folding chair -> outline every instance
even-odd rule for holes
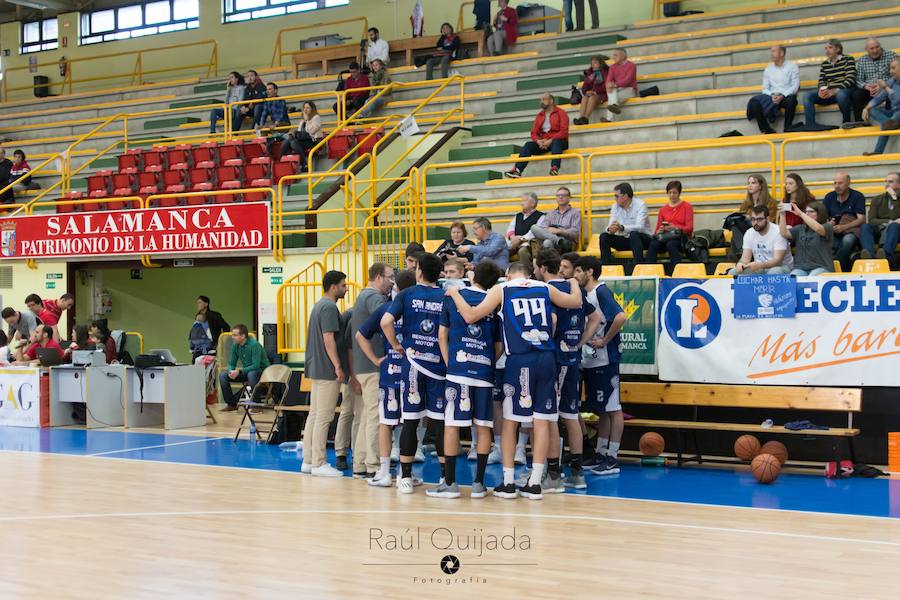
[[[234,441],[238,440],[245,422],[249,420],[251,425],[256,429],[257,439],[262,439],[258,424],[269,425],[269,429],[266,436],[266,442],[269,442],[273,432],[276,420],[273,416],[272,421],[262,421],[255,419],[251,411],[255,409],[265,410],[270,409],[274,411],[276,406],[281,406],[286,398],[291,376],[291,368],[285,365],[271,365],[263,371],[259,382],[251,391],[248,384],[243,387],[237,406],[244,409],[244,413],[235,435]],[[282,384],[281,393],[276,397],[274,390],[274,384]],[[265,391],[260,400],[256,398],[264,386]],[[277,416],[277,411],[272,413]]]

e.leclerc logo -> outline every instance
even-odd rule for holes
[[[718,335],[721,329],[722,321],[721,312],[714,298],[700,287],[695,284],[685,284],[674,289],[669,295],[663,308],[663,324],[670,338],[680,346],[687,349],[699,349],[711,343]]]

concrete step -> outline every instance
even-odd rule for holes
[[[429,173],[427,176],[427,185],[430,189],[431,187],[452,186],[458,186],[470,183],[483,183],[490,180],[496,179],[500,179],[504,176],[501,171],[493,170],[466,170],[464,171],[443,173]]]
[[[566,50],[570,50],[581,49],[589,47],[612,46],[617,45],[620,41],[628,39],[626,36],[615,34],[607,34],[580,38],[563,40],[556,43],[556,49],[561,51]]]
[[[184,124],[195,123],[199,123],[201,119],[197,117],[176,117],[172,118],[146,121],[143,124],[143,130],[164,129],[168,129],[177,127]]]
[[[206,98],[198,98],[176,102],[169,104],[168,108],[172,109],[185,108],[196,106],[207,105],[221,103],[223,99],[204,97]]]

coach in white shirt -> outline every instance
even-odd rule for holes
[[[371,64],[371,62],[377,59],[382,61],[386,67],[389,63],[389,45],[387,41],[380,38],[379,30],[374,27],[368,29],[369,38],[366,49],[366,60],[367,64]]]
[[[748,274],[787,274],[792,270],[794,265],[789,243],[780,233],[777,227],[769,221],[769,208],[763,205],[757,205],[751,209],[751,220],[752,228],[744,234],[742,252],[742,256],[734,268],[729,270],[729,274],[733,275]]]
[[[798,103],[797,96],[800,85],[800,78],[799,69],[796,63],[786,60],[786,47],[779,45],[775,45],[770,50],[772,63],[767,66],[764,72],[763,79],[762,93],[751,98],[747,106],[747,120],[756,120],[762,134],[772,134],[776,132],[770,124],[775,121],[780,110],[784,110],[785,115],[784,128],[785,133],[793,128],[793,121]]]
[[[610,264],[612,260],[612,249],[621,250],[631,250],[633,254],[633,259],[635,263],[643,262],[644,252],[648,247],[651,240],[651,228],[646,205],[642,200],[634,197],[633,189],[629,183],[620,183],[614,187],[615,202],[611,209],[610,221],[606,231],[600,234],[601,260],[603,264]]]

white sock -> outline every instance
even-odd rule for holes
[[[596,452],[604,456],[608,455],[608,447],[610,443],[609,439],[600,437],[597,441]]]
[[[503,477],[504,485],[506,485],[514,483],[515,477],[515,468],[509,468],[503,467]]]
[[[527,430],[523,430],[518,433],[517,451],[520,447],[523,451],[524,450],[529,437],[529,434]]]
[[[529,486],[534,485],[540,485],[543,475],[545,467],[545,464],[542,463],[538,464],[536,463],[532,465],[532,472],[528,481]]]
[[[609,449],[608,456],[611,456],[612,458],[616,458],[620,446],[620,442],[609,442]]]
[[[390,456],[386,457],[380,457],[380,467],[378,473],[376,474],[376,478],[380,478],[390,475]]]

